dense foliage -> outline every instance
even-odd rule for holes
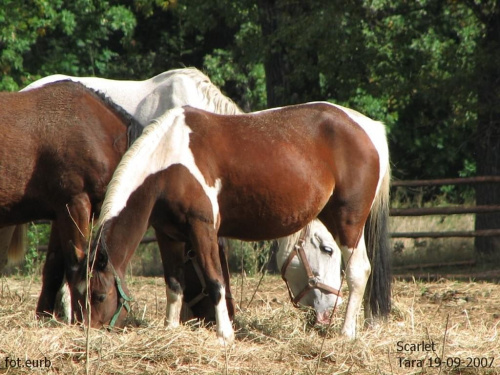
[[[34,80],[50,74],[93,75],[121,79],[145,79],[166,70],[192,65],[201,69],[246,111],[315,100],[327,100],[353,108],[387,124],[394,178],[401,179],[452,177],[500,173],[500,64],[500,0],[336,0],[239,0],[0,0],[0,90],[18,90]],[[498,203],[500,196],[499,188],[489,187],[476,191],[479,204]],[[481,226],[500,226],[499,216],[486,218]]]
[[[487,21],[479,16],[476,1],[432,0],[410,1],[403,0],[309,1],[285,0],[262,1],[140,0],[117,1],[112,0],[1,0],[0,27],[0,90],[17,90],[36,79],[49,74],[95,75],[113,78],[143,79],[168,69],[194,65],[202,69],[246,110],[316,100],[330,100],[359,110],[388,124],[395,177],[412,178],[469,175],[475,173],[474,136],[478,118],[477,55],[489,60],[489,51],[480,51]],[[498,4],[490,0],[483,11],[498,16]]]

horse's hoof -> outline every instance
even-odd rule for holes
[[[168,329],[174,329],[180,326],[180,323],[177,321],[170,321],[166,319],[165,319],[164,323],[164,327]]]
[[[350,340],[354,340],[356,338],[356,334],[355,329],[347,329],[343,328],[341,333],[342,335]]]
[[[217,336],[220,344],[225,347],[230,347],[234,345],[235,336],[233,330],[232,332],[224,334],[222,333],[218,333]]]

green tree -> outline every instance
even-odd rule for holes
[[[60,73],[79,75],[106,75],[109,71],[110,62],[117,56],[123,45],[130,42],[136,23],[134,14],[126,7],[109,1],[70,0],[25,0],[19,1],[1,0],[0,15],[0,45],[1,49],[0,62],[2,77],[0,84],[2,90],[17,90],[33,80],[49,74]]]

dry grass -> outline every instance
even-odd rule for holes
[[[213,330],[193,324],[170,330],[163,328],[165,301],[164,283],[161,278],[129,277],[129,284],[135,298],[133,308],[136,319],[142,321],[141,325],[127,327],[123,332],[110,332],[103,330],[90,330],[89,373],[94,374],[370,374],[500,374],[500,285],[485,283],[465,283],[444,281],[437,283],[409,282],[396,282],[393,293],[394,308],[390,320],[374,328],[362,330],[356,341],[347,341],[338,335],[342,320],[343,310],[336,314],[331,331],[308,326],[308,313],[294,308],[289,302],[283,282],[277,276],[267,276],[250,307],[246,308],[258,281],[255,277],[246,279],[242,289],[240,276],[233,279],[233,294],[245,309],[237,311],[236,322],[237,338],[235,346],[227,349],[219,346]],[[33,373],[86,374],[86,335],[83,327],[65,326],[53,321],[41,322],[34,319],[33,313],[40,288],[40,282],[11,277],[0,280],[0,372],[12,374]],[[494,358],[493,368],[453,367],[432,368],[426,361],[423,368],[405,368],[400,361],[400,357],[410,360],[428,360],[436,357],[468,359]],[[399,341],[409,344],[422,342],[435,342],[435,351],[397,352]],[[6,367],[6,356],[24,365],[26,360],[42,360],[38,369]]]
[[[418,239],[404,238],[392,238],[391,241],[393,252],[393,266],[397,268],[399,266],[432,263],[441,263],[463,261],[474,259],[474,238],[422,238]],[[455,215],[441,216],[414,217],[390,217],[390,232],[437,232],[470,231],[474,231],[474,215]]]

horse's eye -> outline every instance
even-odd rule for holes
[[[106,294],[104,294],[96,293],[92,295],[92,300],[97,303],[101,303],[105,300],[106,296]]]
[[[330,255],[333,254],[333,250],[332,247],[323,245],[321,245],[320,248],[321,251]]]

